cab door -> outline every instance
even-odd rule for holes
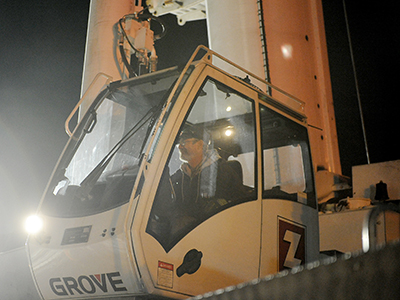
[[[240,79],[234,79],[207,65],[196,79],[192,81],[188,80],[187,85],[191,84],[190,90],[184,95],[185,88],[178,99],[165,125],[153,157],[146,173],[141,197],[155,198],[145,209],[141,220],[135,217],[133,224],[133,244],[139,235],[143,251],[138,254],[139,265],[145,266],[143,274],[145,282],[150,282],[154,290],[150,293],[173,297],[184,297],[196,295],[250,280],[259,277],[261,220],[261,209],[262,201],[257,197],[256,106],[257,92],[242,83]],[[171,178],[181,169],[184,162],[180,159],[178,146],[179,134],[186,128],[200,126],[206,130],[210,137],[208,149],[218,153],[218,163],[223,164],[226,174],[218,174],[220,180],[234,177],[237,182],[229,187],[225,195],[200,199],[213,202],[197,215],[188,220],[176,212],[180,210],[179,206],[173,205],[175,191]],[[134,229],[140,221],[140,230]],[[232,196],[232,190],[237,191],[237,195]]]
[[[307,128],[302,120],[281,112],[279,113],[266,102],[260,104],[261,160],[262,181],[260,184],[262,191],[262,234],[260,272],[260,276],[264,276],[317,260],[319,253],[319,239],[318,216],[310,150],[308,140]]]

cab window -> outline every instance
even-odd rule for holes
[[[171,150],[158,187],[146,230],[151,235],[162,245],[166,252],[173,248],[181,239],[197,226],[212,216],[241,203],[256,199],[255,169],[255,139],[254,102],[250,99],[233,89],[210,78],[205,81],[185,119],[175,140],[174,146]]]
[[[315,195],[311,169],[312,167],[309,149],[307,129],[294,121],[289,119],[260,104],[261,135],[262,145],[263,175],[263,199],[279,199],[300,202],[315,207]]]

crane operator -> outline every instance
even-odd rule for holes
[[[162,245],[167,245],[175,240],[175,236],[192,228],[223,209],[247,199],[250,195],[243,186],[241,177],[234,171],[229,162],[221,158],[217,151],[212,147],[211,135],[202,127],[187,127],[180,133],[177,144],[181,163],[180,168],[170,176],[168,164],[164,170],[155,199],[147,228],[147,232],[153,235]]]
[[[242,183],[238,175],[229,165],[226,161],[221,158],[216,150],[211,147],[212,143],[211,136],[208,131],[200,127],[185,128],[181,133],[178,141],[178,145],[180,156],[180,160],[183,162],[180,168],[171,177],[173,187],[176,199],[175,200],[181,211],[187,216],[195,218],[201,218],[209,214],[214,210],[231,202],[239,199],[245,195],[241,189]]]

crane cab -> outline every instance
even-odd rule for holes
[[[38,291],[44,299],[120,297],[155,295],[170,298],[185,298],[254,279],[318,259],[318,214],[306,119],[302,111],[303,103],[269,84],[268,94],[250,82],[234,75],[242,74],[261,80],[208,49],[201,46],[183,69],[172,68],[110,84],[93,101],[75,129],[60,158],[40,204],[39,213],[44,225],[40,233],[30,236],[27,245],[32,272]],[[196,170],[187,171],[187,160],[182,153],[182,148],[201,141],[203,145],[203,160]],[[220,60],[238,72],[231,75],[213,64],[213,60]],[[182,140],[182,132],[200,132],[204,135]],[[197,53],[203,54],[201,60],[193,61]],[[187,183],[196,187],[191,190],[186,187]]]

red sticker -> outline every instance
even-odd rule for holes
[[[173,265],[171,264],[160,261],[158,261],[158,267],[160,268],[167,269],[173,271]]]

